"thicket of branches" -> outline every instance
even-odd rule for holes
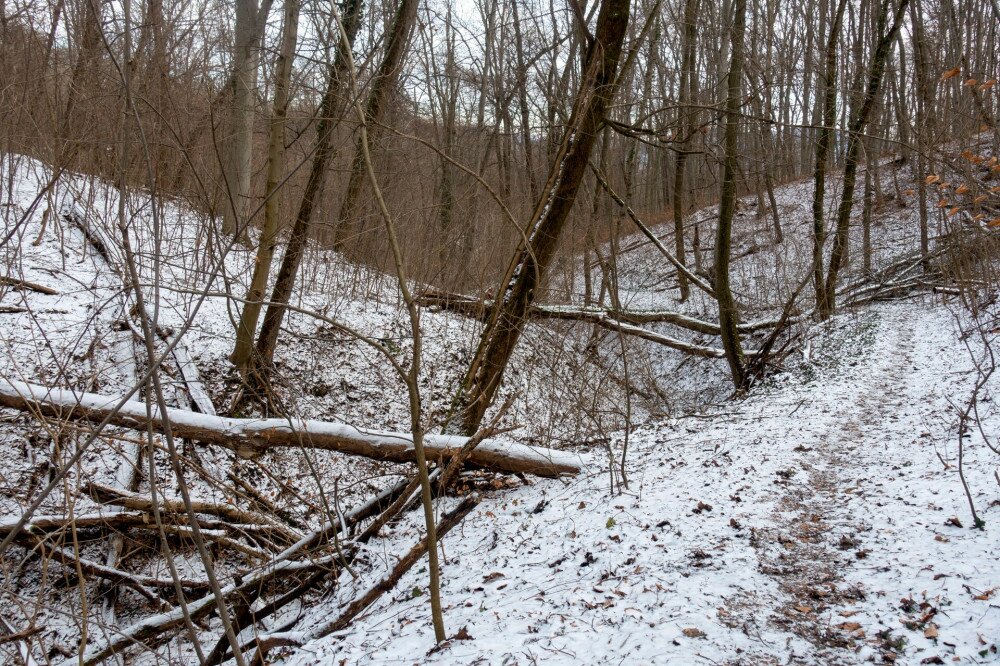
[[[188,197],[222,218],[236,201],[244,224],[262,226],[273,123],[284,105],[282,155],[275,171],[279,229],[291,228],[315,157],[321,115],[327,113],[331,153],[311,219],[310,235],[324,242],[338,241],[360,260],[389,268],[372,197],[355,176],[356,202],[343,202],[353,172],[357,128],[343,74],[328,71],[341,42],[328,7],[303,3],[287,72],[282,70],[282,28],[290,8],[247,2],[250,26],[234,26],[234,13],[213,2],[147,2],[132,6],[130,53],[124,54],[122,8],[105,2],[8,2],[4,9],[2,91],[4,149],[33,155],[66,168],[108,175],[116,172],[121,123],[140,124],[151,151],[156,186],[165,193]],[[480,292],[494,288],[506,261],[520,233],[499,206],[506,206],[519,225],[529,216],[556,153],[571,107],[588,41],[582,22],[594,19],[596,5],[482,1],[472,3],[427,2],[413,8],[413,30],[372,132],[377,144],[373,157],[407,247],[411,276],[445,287]],[[620,74],[619,90],[591,160],[608,171],[611,187],[651,222],[683,222],[684,215],[718,197],[732,2],[635,2],[626,42],[636,53]],[[802,3],[748,2],[745,59],[739,103],[737,189],[758,195],[761,214],[771,211],[773,186],[814,173],[817,143],[828,126],[831,166],[842,166],[876,52],[897,4],[813,0]],[[967,137],[996,113],[996,94],[964,83],[993,79],[998,57],[995,2],[914,3],[902,9],[902,25],[884,54],[884,79],[861,128],[863,164],[889,153],[919,158],[921,172],[936,172],[935,147],[952,138]],[[582,265],[570,259],[587,252],[596,264],[598,243],[621,231],[616,208],[589,174],[560,246],[561,262],[549,285],[564,294]],[[359,95],[367,97],[388,41],[395,5],[345,2],[343,13],[357,12],[353,50],[359,64]],[[249,68],[251,81],[248,109],[250,189],[245,193],[224,167],[232,157],[234,83]],[[693,227],[675,253],[698,269],[710,266],[711,230]],[[143,152],[129,150],[130,181],[146,185]],[[136,102],[133,113],[123,114],[122,73],[128,73]],[[325,109],[321,103],[333,74],[334,102]],[[960,74],[942,82],[941,75],[956,67]],[[236,40],[250,41],[245,58]],[[825,110],[828,89],[835,107]]]

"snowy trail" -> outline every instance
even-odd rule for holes
[[[801,442],[791,450],[795,455],[779,486],[786,489],[774,518],[775,526],[756,536],[762,569],[776,579],[785,598],[781,607],[772,609],[772,622],[785,626],[815,647],[815,657],[825,663],[852,663],[855,659],[838,653],[860,649],[867,637],[863,626],[851,618],[858,614],[851,604],[866,599],[864,586],[845,578],[846,571],[870,555],[848,503],[853,492],[852,469],[878,470],[878,464],[866,458],[865,452],[877,446],[877,437],[897,439],[906,435],[891,425],[900,402],[890,399],[893,387],[906,386],[908,378],[904,369],[910,367],[914,343],[913,328],[895,319],[881,335],[898,345],[898,354],[882,349],[827,388],[837,397],[831,400],[812,399],[801,402],[795,413],[801,421]],[[794,476],[802,478],[798,483],[791,482]]]
[[[465,628],[473,640],[456,640],[433,654],[425,596],[417,596],[427,572],[413,572],[347,634],[310,643],[288,659],[289,663],[414,663],[604,663],[848,664],[887,660],[905,664],[997,661],[1000,613],[996,597],[975,598],[998,584],[1000,493],[990,476],[998,461],[984,457],[985,446],[970,447],[969,475],[988,529],[984,532],[945,524],[955,514],[968,524],[966,502],[954,468],[944,469],[934,449],[948,461],[953,457],[954,419],[946,398],[963,399],[972,380],[948,310],[901,303],[840,318],[817,337],[813,361],[710,418],[687,419],[633,432],[628,463],[631,486],[624,494],[608,495],[608,469],[566,484],[544,481],[492,495],[447,543],[444,594],[449,632]],[[419,533],[413,522],[371,556],[375,575]],[[349,582],[339,594],[354,593]]]

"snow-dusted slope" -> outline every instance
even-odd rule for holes
[[[426,584],[426,571],[414,571],[347,633],[307,643],[282,663],[612,664],[763,663],[851,664],[884,659],[906,664],[999,661],[1000,629],[1000,487],[991,475],[1000,462],[975,436],[966,447],[965,471],[987,530],[969,529],[968,507],[956,472],[956,433],[950,401],[964,402],[973,382],[969,357],[957,338],[950,311],[928,302],[893,305],[838,319],[814,337],[811,360],[748,399],[713,415],[664,423],[632,432],[626,464],[628,487],[612,493],[607,468],[565,483],[540,481],[488,498],[445,544],[444,595],[448,631],[470,635],[435,652],[426,596],[415,596]],[[417,517],[370,554],[376,570],[354,585],[345,577],[342,599],[368,585],[419,533]],[[324,620],[338,603],[333,598],[309,610],[299,629]],[[1000,436],[1000,418],[990,410],[986,433]]]
[[[964,404],[975,378],[968,354],[940,297],[926,298],[850,313],[807,331],[809,344],[775,377],[742,402],[725,402],[703,414],[669,419],[729,396],[724,362],[688,359],[666,348],[562,323],[531,325],[510,368],[504,390],[519,396],[507,422],[523,426],[505,436],[519,442],[589,449],[589,472],[570,481],[495,479],[477,510],[445,539],[444,595],[449,633],[470,637],[434,651],[421,564],[346,632],[271,652],[270,657],[296,664],[355,663],[850,663],[895,658],[897,663],[1000,662],[1000,567],[998,459],[974,431],[967,443],[964,470],[986,530],[973,530],[957,470],[955,405]],[[0,369],[7,378],[117,394],[129,387],[144,360],[124,320],[122,279],[60,214],[72,212],[106,237],[117,265],[117,190],[89,177],[63,176],[53,195],[47,229],[41,230],[44,199],[3,249],[9,278],[50,287],[56,295],[0,285]],[[204,217],[179,202],[163,203],[156,228],[147,196],[132,194],[126,208],[131,237],[142,259],[143,278],[162,325],[175,329],[191,320],[184,343],[220,409],[233,392],[228,355],[236,310],[224,292],[243,295],[251,254],[240,246],[227,255],[213,284],[206,281],[220,254]],[[278,384],[292,414],[385,429],[406,428],[405,389],[375,352],[305,313],[292,313],[278,349]],[[306,526],[317,524],[317,481],[338,486],[348,509],[407,470],[324,453],[309,462],[298,451],[275,453],[254,464],[234,460],[228,452],[202,448],[200,462],[220,479],[231,469]],[[377,338],[405,359],[409,348],[406,320],[391,278],[348,265],[333,253],[312,249],[294,302]],[[787,240],[777,251],[767,243],[769,221],[743,205],[734,275],[739,297],[767,312],[783,298],[808,252],[808,182],[777,190]],[[15,516],[81,436],[71,428],[54,438],[29,417],[5,411],[0,430],[0,515]],[[422,533],[417,514],[373,542],[334,592],[319,588],[252,631],[277,631],[297,617],[295,638],[303,638],[381,576]],[[3,563],[8,582],[2,616],[20,619],[29,605],[47,646],[73,647],[79,638],[76,589],[40,594],[40,574],[20,551]],[[475,342],[478,323],[429,310],[422,315],[427,355],[423,388],[432,417],[442,415]],[[626,306],[678,309],[712,320],[712,304],[699,297],[678,305],[669,270],[650,245],[638,245],[619,259]],[[914,208],[888,202],[875,230],[876,268],[915,246]],[[71,492],[86,479],[110,483],[120,470],[121,440],[108,436],[67,477],[76,511],[92,509],[89,499]],[[14,190],[3,198],[7,234],[48,179],[47,170],[35,161],[12,157]],[[137,661],[187,663],[194,655],[183,638]],[[128,561],[130,570],[164,576],[163,561],[146,553]],[[979,411],[987,438],[1000,436],[1000,416],[983,400]],[[617,353],[626,346],[634,391],[626,401]],[[133,598],[117,618],[123,627],[151,612]],[[193,493],[204,500],[226,501],[219,489],[192,477]],[[231,558],[216,562],[223,583],[249,563]],[[180,552],[182,569],[194,577],[203,574],[194,556]],[[629,407],[640,426],[626,437],[618,430]],[[206,645],[221,634],[214,618],[201,631]],[[52,514],[67,510],[61,493],[43,508]],[[186,400],[167,367],[171,401]],[[102,542],[82,546],[95,559],[103,553]],[[164,458],[156,459],[164,478],[173,478]],[[624,455],[626,487],[618,467]]]

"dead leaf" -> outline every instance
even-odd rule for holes
[[[692,513],[699,514],[703,512],[710,512],[713,510],[713,506],[709,504],[702,501],[698,501],[696,508],[692,510]]]
[[[458,632],[451,638],[454,640],[473,640],[473,638],[468,631],[466,626],[464,626],[458,630]]]
[[[937,639],[939,635],[938,626],[932,623],[924,629],[924,637],[928,639]]]
[[[835,626],[840,629],[848,632],[852,632],[856,631],[861,628],[862,624],[855,622],[844,622]]]
[[[802,605],[798,605],[794,607],[795,610],[801,613],[810,613],[814,610],[811,607]]]
[[[689,627],[682,630],[683,635],[690,638],[703,638],[706,636],[705,632],[697,628],[693,627]]]
[[[963,525],[960,520],[957,516],[953,516],[945,521],[945,525],[954,526],[962,529]],[[992,221],[990,226],[993,226]]]
[[[957,67],[946,71],[942,74],[940,81],[944,81],[953,78],[961,73],[961,67]]]

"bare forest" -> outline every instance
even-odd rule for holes
[[[993,0],[103,0],[0,0],[0,659],[9,664],[237,664],[1000,664],[1000,372],[1000,4]]]

